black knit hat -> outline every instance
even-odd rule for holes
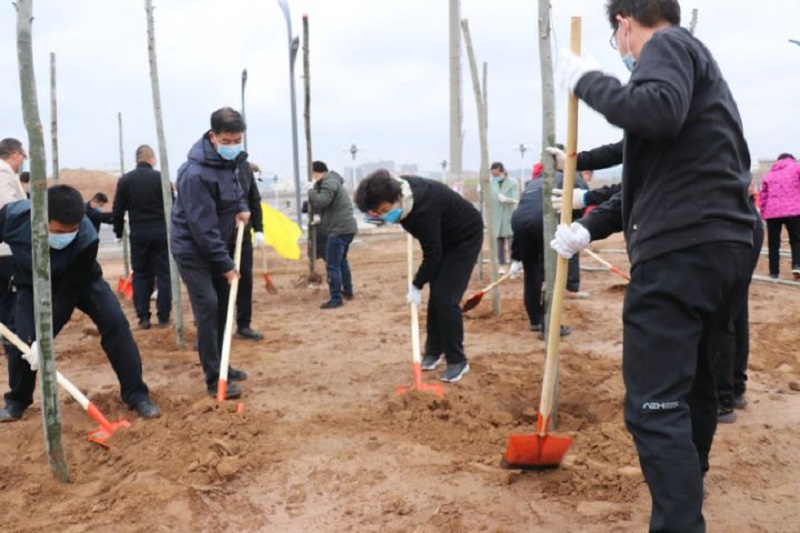
[[[326,173],[328,172],[328,168],[326,164],[324,162],[320,161],[314,161],[312,164],[312,171],[316,173]]]

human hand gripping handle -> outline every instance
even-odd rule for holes
[[[414,304],[419,305],[422,303],[422,290],[418,288],[412,283],[410,283],[408,288],[408,292],[406,298],[406,302],[410,304]]]
[[[264,244],[264,233],[262,232],[255,232],[254,235],[254,244],[256,249],[260,249]]]
[[[587,191],[576,188],[573,189],[572,210],[578,210],[586,207],[584,200]],[[553,207],[557,212],[561,211],[563,203],[563,190],[555,187],[552,191],[551,200]]]
[[[556,170],[563,170],[565,162],[566,155],[564,151],[557,147],[547,147],[545,150],[552,155],[553,155],[556,161]]]
[[[555,237],[550,243],[551,248],[556,251],[558,255],[569,260],[572,256],[586,248],[591,241],[591,236],[588,230],[584,226],[577,222],[573,222],[568,226],[564,224],[559,224],[555,233]]]
[[[509,274],[512,279],[514,279],[523,271],[523,266],[522,262],[516,260],[512,260],[509,271]]]

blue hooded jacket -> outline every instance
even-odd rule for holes
[[[215,272],[222,273],[235,269],[235,265],[230,255],[228,244],[231,240],[235,226],[235,217],[240,212],[250,212],[238,176],[240,165],[248,156],[244,152],[234,161],[225,160],[217,153],[206,134],[190,149],[187,161],[178,170],[177,194],[172,213],[171,241],[173,254],[199,256],[209,263]]]
[[[62,286],[77,291],[83,290],[89,282],[102,277],[102,270],[96,260],[99,242],[97,232],[89,219],[85,215],[81,222],[76,238],[62,250],[50,249],[52,291],[57,294]],[[12,250],[13,282],[15,286],[32,286],[31,213],[31,200],[20,200],[6,205],[0,211],[0,241],[8,244]]]

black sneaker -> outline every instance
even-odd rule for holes
[[[322,309],[332,309],[341,307],[344,305],[343,302],[336,302],[332,300],[328,300],[330,301],[324,303],[319,307]]]
[[[225,400],[234,399],[240,397],[242,393],[242,390],[236,383],[230,382],[227,385]],[[217,383],[212,387],[207,388],[207,394],[212,397],[216,397],[218,389]]]
[[[343,293],[342,295],[344,299],[349,301],[352,300],[353,300],[354,296],[353,294],[349,294]]]
[[[2,409],[0,409],[0,423],[7,422],[11,422],[16,421],[21,419],[24,410],[14,405],[8,404]]]
[[[247,379],[247,373],[241,370],[235,369],[233,367],[229,367],[228,373],[228,377],[229,381],[243,381]]]
[[[451,383],[460,381],[470,370],[469,363],[465,361],[461,363],[451,364],[447,364],[445,370],[441,373],[439,378],[441,381]]]
[[[441,361],[441,355],[425,355],[422,359],[421,364],[421,368],[425,371],[433,370],[437,368]]]
[[[560,337],[565,337],[570,335],[571,333],[571,329],[569,326],[565,325],[561,325],[560,328]],[[542,329],[539,336],[542,340],[546,339],[546,331]]]
[[[535,332],[541,332],[543,327],[542,323],[538,323],[536,324],[530,324],[530,331]]]
[[[148,399],[139,402],[132,407],[143,419],[152,419],[160,417],[161,413],[160,409],[155,403]]]
[[[734,407],[719,407],[718,410],[717,423],[733,423],[737,420],[737,416],[733,408]]]
[[[263,339],[263,334],[248,327],[242,327],[237,329],[236,336],[237,338],[258,341]]]
[[[744,392],[739,395],[734,395],[733,404],[733,409],[745,409],[748,404],[748,401],[745,393]]]
[[[796,281],[800,281],[800,266],[794,266],[792,269],[792,275],[794,280]]]
[[[140,319],[138,323],[139,324],[139,328],[145,330],[149,330],[151,327],[151,323],[149,318],[147,319]]]
[[[170,323],[169,319],[165,320],[166,321],[159,320],[156,327],[160,329],[165,329],[169,327],[170,327]]]

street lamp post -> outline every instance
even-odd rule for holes
[[[293,36],[288,0],[277,0],[283,12],[287,24],[289,55],[290,85],[291,107],[291,120],[293,140],[293,165],[295,188],[295,193],[297,220],[299,226],[302,227],[301,199],[299,169],[299,157],[297,123],[297,113],[294,72],[294,66],[299,46],[299,38]]]
[[[275,209],[278,210],[279,209],[278,190],[278,182],[279,178],[277,174],[274,174],[273,179],[273,186],[275,201],[274,200],[275,205]]]
[[[442,168],[442,182],[447,185],[447,176],[446,174],[447,160],[442,160],[441,159],[440,164]]]
[[[530,150],[530,146],[523,143],[519,143],[519,144],[512,147],[514,149],[519,151],[521,155],[521,160],[522,158],[524,162],[525,153]],[[524,183],[525,169],[523,164],[523,168],[521,169],[520,182],[519,180],[520,193],[524,192]]]
[[[247,80],[247,70],[246,68],[242,70],[241,79],[241,113],[246,125],[247,124],[245,109],[245,88]],[[248,150],[247,139],[248,135],[245,132],[244,139],[244,151],[247,152]]]

